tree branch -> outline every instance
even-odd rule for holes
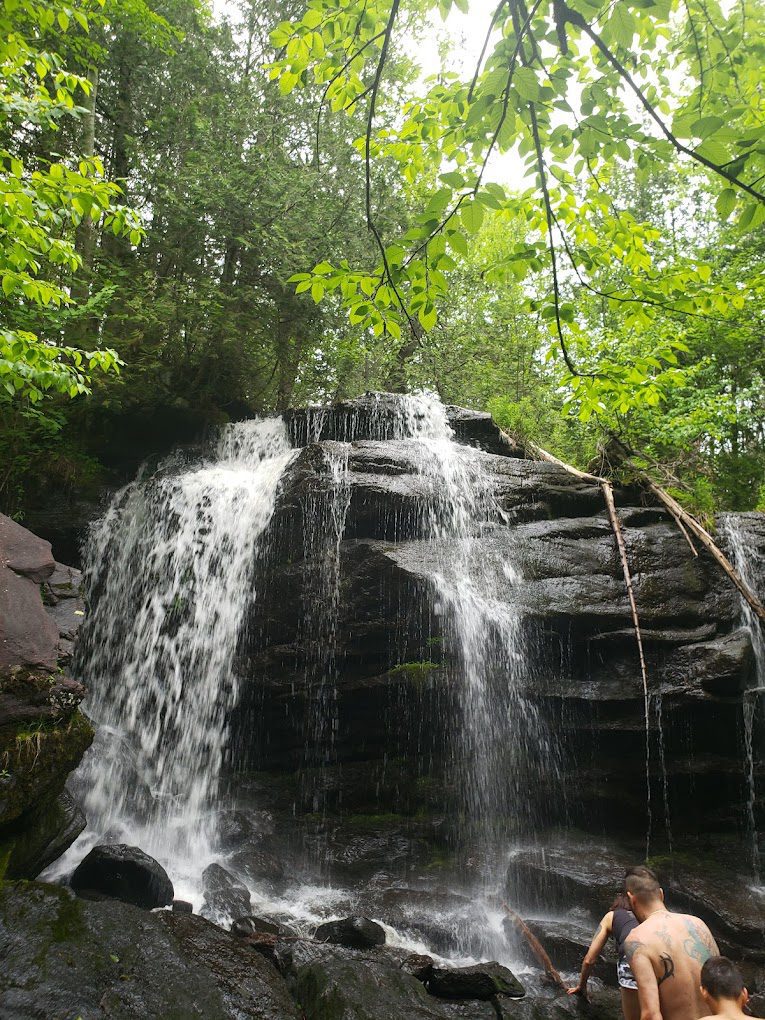
[[[760,202],[765,203],[765,194],[760,192],[733,174],[726,171],[724,167],[703,156],[681,142],[666,125],[627,69],[593,29],[579,12],[566,7],[566,19],[584,32],[632,91],[645,111],[676,150],[702,165]]]

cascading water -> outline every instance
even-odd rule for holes
[[[529,822],[531,771],[554,764],[555,756],[535,706],[524,697],[532,657],[511,592],[519,577],[508,557],[507,528],[489,467],[491,456],[457,443],[443,404],[430,393],[382,400],[361,415],[353,409],[343,419],[320,407],[299,418],[247,422],[226,427],[212,457],[193,466],[171,459],[121,492],[91,535],[86,568],[93,607],[81,636],[78,669],[90,689],[89,712],[100,728],[97,744],[78,773],[89,829],[56,868],[63,875],[96,842],[115,839],[138,845],[168,867],[178,895],[199,902],[199,876],[208,861],[220,858],[215,809],[222,807],[219,781],[228,749],[231,712],[237,701],[235,661],[239,638],[264,582],[278,485],[300,446],[320,442],[313,483],[301,491],[303,574],[298,642],[302,648],[306,710],[303,797],[315,816],[324,817],[323,773],[335,764],[341,553],[351,495],[349,461],[355,440],[381,439],[404,446],[406,459],[424,483],[419,518],[404,537],[423,541],[432,549],[430,583],[451,688],[457,693],[458,719],[451,721],[453,758],[461,796],[459,827],[463,854],[478,862],[469,870],[494,892],[499,885],[508,832]],[[465,931],[457,956],[507,954],[499,912],[487,902],[453,923]],[[283,898],[252,888],[267,910],[318,919],[349,894],[310,886],[288,889]],[[483,539],[501,530],[505,538],[494,547]]]
[[[765,629],[748,603],[741,597],[741,623],[749,632],[754,650],[755,666],[755,681],[752,687],[743,694],[744,764],[747,793],[747,826],[749,831],[751,863],[756,884],[760,883],[762,878],[759,839],[755,809],[757,802],[757,785],[755,771],[755,735],[757,724],[765,724]],[[727,540],[732,561],[736,569],[745,582],[753,591],[762,596],[761,580],[765,574],[765,562],[757,552],[757,546],[750,540],[746,530],[747,514],[725,515],[722,519],[722,529]]]
[[[245,609],[253,596],[253,579],[259,544],[272,515],[279,481],[294,455],[281,418],[228,425],[223,431],[213,456],[201,465],[183,468],[167,461],[153,477],[137,480],[119,493],[105,517],[93,527],[87,552],[86,574],[94,608],[82,631],[77,667],[92,692],[86,707],[103,735],[78,776],[89,826],[85,841],[91,845],[107,834],[128,839],[171,868],[175,880],[197,874],[215,851],[210,810],[215,801],[227,744],[229,713],[238,693],[233,661]],[[75,844],[63,865],[88,848]]]
[[[506,521],[481,453],[456,443],[443,405],[433,394],[416,394],[403,399],[403,431],[418,449],[417,470],[430,481],[432,495],[423,508],[425,537],[435,545],[437,566],[432,579],[437,609],[442,614],[446,651],[453,657],[461,714],[456,753],[461,792],[463,849],[470,849],[485,884],[490,887],[502,878],[502,856],[510,826],[531,823],[528,768],[531,760],[554,771],[556,754],[534,705],[524,696],[522,682],[529,680],[530,658],[521,617],[507,596],[520,577],[504,551],[493,552],[486,534]]]

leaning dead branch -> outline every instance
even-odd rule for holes
[[[694,555],[699,555],[691,537],[692,534],[709,552],[759,618],[765,622],[765,607],[760,601],[716,543],[706,529],[665,490],[656,483],[643,471],[628,460],[627,463],[635,478],[653,494],[672,516],[689,545]],[[582,471],[562,461],[535,444],[527,442],[526,447],[538,459],[555,464],[579,479],[592,482],[602,487],[604,483],[611,484],[605,478]]]
[[[507,903],[503,901],[502,906],[515,927],[524,938],[544,970],[550,981],[565,992],[567,988],[560,974],[554,966],[549,956],[537,938],[531,931],[523,920]]]
[[[702,545],[706,548],[728,576],[739,592],[760,619],[765,622],[765,608],[752,591],[732,564],[720,549],[706,530],[693,516],[683,509],[671,495],[657,485],[645,473],[640,473],[641,480],[646,486],[662,503],[676,520],[694,534]]]

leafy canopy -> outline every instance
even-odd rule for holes
[[[35,405],[54,392],[72,397],[89,392],[90,372],[97,368],[105,372],[118,371],[121,362],[113,350],[94,349],[86,352],[61,342],[61,335],[41,336],[36,330],[24,328],[35,308],[60,307],[73,303],[67,284],[69,274],[78,270],[83,260],[76,243],[76,229],[86,220],[138,244],[143,234],[138,214],[118,202],[121,188],[105,180],[103,164],[97,156],[41,159],[23,158],[24,141],[32,134],[58,133],[65,118],[80,118],[86,111],[78,104],[92,94],[93,81],[68,69],[62,57],[45,45],[53,33],[75,32],[86,39],[93,14],[98,12],[104,1],[76,0],[72,3],[7,0],[0,12],[0,103],[4,124],[0,157],[0,398]]]
[[[760,82],[765,52],[765,7],[757,0],[724,8],[714,0],[534,0],[500,0],[489,23],[482,57],[470,77],[447,71],[428,81],[423,94],[409,99],[395,128],[378,129],[376,115],[390,47],[406,10],[470,11],[467,0],[312,0],[300,20],[278,24],[271,37],[280,55],[269,71],[283,93],[312,82],[322,86],[324,101],[333,111],[366,111],[366,132],[355,143],[365,165],[367,224],[377,243],[377,261],[366,265],[323,262],[293,277],[298,289],[320,302],[326,294],[339,293],[352,322],[397,339],[434,329],[454,271],[492,210],[524,217],[529,229],[492,271],[514,281],[542,272],[551,274],[548,298],[528,304],[546,322],[550,340],[547,358],[561,363],[571,406],[584,420],[597,413],[612,422],[634,410],[658,405],[682,382],[687,347],[682,337],[687,322],[746,321],[762,290],[761,275],[739,280],[715,274],[714,262],[666,251],[666,223],[641,220],[619,203],[612,182],[626,166],[639,177],[678,165],[695,166],[708,176],[718,216],[732,221],[739,236],[765,223],[765,101]],[[405,182],[434,181],[420,211],[400,236],[385,236],[378,225],[374,173],[379,157],[395,162]],[[519,196],[488,180],[487,165],[492,153],[512,151],[522,160],[536,184]],[[595,330],[568,294],[588,292],[616,311],[628,348],[615,346],[609,330]]]

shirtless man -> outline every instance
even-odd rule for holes
[[[665,906],[663,892],[654,873],[646,866],[636,866],[627,872],[625,886],[632,910],[640,923],[626,938],[625,953],[637,983],[642,1020],[699,1020],[709,1012],[702,996],[700,982],[701,967],[708,958],[719,955],[719,950],[706,924],[694,916],[669,912]]]
[[[708,959],[701,970],[701,992],[710,1013],[704,1020],[714,1020],[718,1016],[725,1020],[745,1020],[746,1015],[743,1010],[749,999],[748,991],[745,987],[743,976],[733,962],[725,957],[719,956]]]

